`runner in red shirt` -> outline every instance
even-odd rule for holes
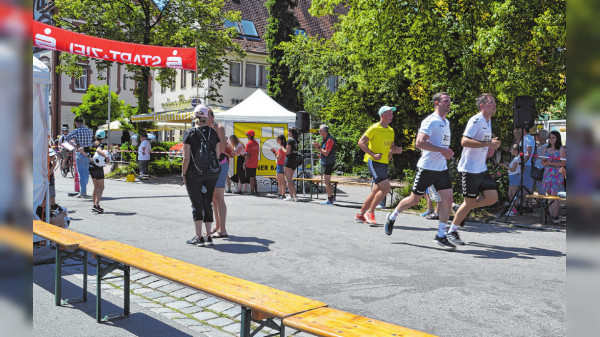
[[[250,181],[251,193],[253,195],[258,195],[257,187],[256,174],[256,170],[257,170],[260,146],[254,138],[256,133],[252,130],[247,130],[246,134],[249,140],[246,146],[246,161],[245,159],[246,174]]]

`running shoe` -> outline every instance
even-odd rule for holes
[[[517,214],[516,210],[512,209],[514,210],[511,210],[505,213],[505,216],[517,216]]]
[[[455,245],[465,245],[465,244],[461,239],[457,231],[452,231],[454,232],[447,233],[447,237],[448,241]]]
[[[450,242],[449,241],[447,237],[440,237],[436,235],[433,241],[437,243],[440,247],[452,250],[456,248],[456,246]]]
[[[384,209],[385,207],[380,204],[379,203],[376,207],[376,209]]]
[[[426,211],[426,212],[420,214],[420,216],[425,217],[433,212],[429,211]]]
[[[327,200],[320,203],[322,205],[332,205],[334,204],[331,200],[327,199]]]
[[[92,211],[97,213],[98,214],[102,214],[104,213],[104,209],[102,208],[98,205],[93,205],[92,210]]]
[[[375,216],[373,212],[368,212],[364,215],[366,215],[366,222],[372,225],[377,225],[377,220],[376,222]]]
[[[299,200],[300,199],[296,196],[294,199],[295,202],[298,202]]]
[[[439,219],[439,215],[437,213],[433,212],[426,216],[426,219],[431,220],[437,220]]]
[[[385,230],[385,232],[387,235],[391,235],[393,230],[393,225],[394,227],[395,220],[391,220],[390,217],[392,213],[388,213],[388,214],[386,217],[386,221],[384,226]]]
[[[452,205],[452,209],[454,213],[456,213],[460,206],[460,204],[453,203]]]
[[[197,238],[199,237],[195,236],[191,239],[186,241],[186,244],[189,245],[203,247],[205,246],[205,242],[203,237]]]
[[[361,223],[365,223],[366,221],[366,219],[364,215],[358,213],[354,216],[354,220],[357,222]]]
[[[212,246],[214,246],[214,244],[211,236],[208,236],[206,240],[205,246],[207,247]]]

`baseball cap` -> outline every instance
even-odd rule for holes
[[[63,131],[69,131],[69,128],[66,126],[64,126],[60,129]]]
[[[194,112],[194,116],[197,118],[208,118],[209,116],[209,111],[207,107],[202,105],[199,105],[195,107]]]
[[[246,133],[246,135],[253,137],[255,136],[255,131],[253,130],[248,130]]]
[[[396,107],[390,107],[386,105],[381,107],[380,108],[378,112],[378,113],[380,116],[384,113],[389,110],[391,110],[395,112],[396,111]]]

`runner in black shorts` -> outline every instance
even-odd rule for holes
[[[451,100],[447,92],[435,93],[432,99],[435,111],[423,120],[417,135],[416,146],[423,151],[422,155],[417,164],[417,169],[411,195],[401,200],[395,210],[387,216],[384,228],[387,235],[392,235],[393,226],[398,215],[405,210],[418,204],[420,200],[425,193],[427,188],[433,185],[441,197],[441,201],[438,205],[439,220],[438,233],[433,240],[440,246],[449,249],[456,249],[455,245],[449,242],[445,230],[449,216],[453,198],[452,185],[446,161],[453,156],[454,152],[449,148],[450,142],[450,126],[446,116],[450,109]]]
[[[457,230],[470,211],[475,208],[478,208],[494,204],[498,199],[497,188],[487,169],[486,159],[489,155],[490,150],[495,150],[499,148],[501,143],[497,138],[492,138],[491,117],[496,113],[496,104],[493,95],[485,92],[477,97],[476,102],[479,112],[469,120],[462,137],[461,142],[463,149],[458,167],[461,177],[462,192],[464,197],[464,201],[457,209],[451,227],[448,232],[451,243],[454,238],[458,238],[458,234]],[[479,193],[483,194],[478,197]]]
[[[323,169],[323,178],[326,188],[326,192],[328,197],[327,201],[321,202],[321,205],[333,205],[334,201],[333,193],[333,189],[331,181],[331,177],[335,163],[336,157],[336,141],[329,132],[329,128],[325,123],[319,126],[319,133],[322,138],[321,144],[314,142],[313,143],[314,148],[320,153],[321,158],[320,162]]]

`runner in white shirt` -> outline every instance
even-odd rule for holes
[[[396,218],[398,214],[413,206],[417,205],[428,187],[433,185],[441,197],[439,205],[439,230],[433,241],[444,248],[455,249],[455,245],[448,241],[445,229],[448,221],[453,200],[452,184],[446,161],[455,154],[450,148],[450,126],[446,116],[450,109],[451,100],[447,92],[435,93],[432,100],[435,111],[423,120],[416,138],[416,147],[422,150],[422,155],[417,164],[417,170],[412,190],[411,195],[401,200],[394,211],[388,214],[384,228],[387,235],[391,235]]]
[[[491,117],[496,113],[496,103],[492,94],[485,93],[477,96],[476,103],[480,113],[471,118],[468,122],[461,141],[463,149],[458,167],[461,177],[464,201],[458,208],[450,228],[447,234],[449,241],[458,244],[464,245],[457,232],[458,227],[472,209],[478,208],[494,204],[498,199],[497,186],[487,170],[486,161],[489,148],[496,150],[502,145],[498,138],[492,138]],[[479,192],[483,194],[478,197]]]

